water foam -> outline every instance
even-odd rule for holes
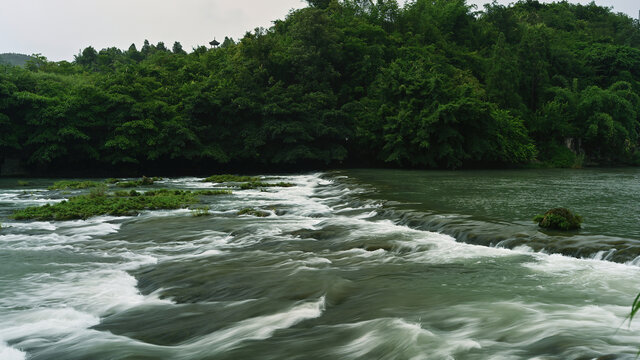
[[[17,349],[13,348],[7,346],[1,342],[0,343],[0,359],[5,360],[25,360],[26,358],[26,353],[23,352]]]
[[[325,298],[323,297],[314,302],[306,302],[295,306],[285,311],[271,315],[267,315],[244,320],[229,328],[220,330],[206,336],[189,344],[180,346],[181,350],[194,355],[203,355],[210,354],[214,348],[216,353],[233,348],[242,342],[249,340],[261,340],[271,337],[277,330],[288,328],[305,320],[316,318],[321,316],[325,308]]]

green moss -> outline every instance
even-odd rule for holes
[[[259,217],[266,217],[270,215],[270,213],[265,211],[253,209],[254,208],[244,208],[237,213],[237,215],[249,215]]]
[[[283,182],[276,183],[256,182],[248,182],[246,183],[242,183],[239,187],[244,190],[249,189],[263,188],[270,187],[291,187],[295,186],[295,184]]]
[[[206,207],[203,207],[191,209],[192,216],[197,217],[205,216],[209,216],[210,214],[210,207],[208,206],[204,206]]]
[[[120,192],[118,196],[112,195],[98,194],[80,195],[56,204],[33,207],[15,211],[11,217],[17,220],[26,220],[30,219],[43,220],[61,220],[84,219],[95,216],[105,215],[122,216],[135,215],[144,210],[171,209],[184,208],[196,202],[195,193],[181,191],[177,194],[169,192],[160,192],[152,195],[140,196],[141,194],[125,196]]]
[[[533,221],[538,223],[539,226],[543,228],[559,230],[573,230],[581,228],[582,217],[576,214],[574,214],[566,208],[554,208],[541,215],[534,217]]]
[[[83,189],[96,187],[100,185],[100,183],[92,181],[71,181],[65,180],[56,182],[51,186],[47,189],[52,190],[77,189]]]
[[[201,181],[204,182],[221,183],[232,182],[253,182],[261,180],[259,177],[243,176],[234,175],[226,174],[220,175],[213,175]]]
[[[115,178],[109,178],[105,180],[105,183],[108,184],[115,184],[119,182],[120,182],[120,180]]]
[[[32,185],[33,184],[29,181],[18,180],[17,183],[18,186],[22,186],[23,187]]]

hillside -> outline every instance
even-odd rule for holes
[[[4,54],[0,54],[0,63],[11,64],[9,65],[20,66],[24,66],[29,59],[31,59],[31,57],[27,55],[14,53],[2,53]]]

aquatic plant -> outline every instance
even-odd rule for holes
[[[250,189],[262,188],[271,187],[292,187],[296,185],[292,183],[280,182],[276,183],[256,182],[247,182],[245,183],[240,184],[239,188],[243,190]]]
[[[205,206],[203,207],[191,209],[191,212],[192,216],[197,217],[206,216],[210,215],[210,208],[209,206]]]
[[[121,182],[123,181],[116,182],[116,186],[118,187],[127,188],[144,186],[153,185],[155,181],[159,181],[163,179],[159,177],[148,177],[144,176],[138,180]]]
[[[103,215],[122,216],[136,215],[142,210],[175,209],[184,208],[196,202],[196,195],[187,191],[172,192],[168,191],[143,196],[139,193],[133,196],[131,191],[128,197],[121,193],[116,195],[98,194],[92,194],[76,196],[56,204],[47,204],[42,206],[30,207],[15,211],[11,217],[17,220],[26,220],[30,219],[43,220],[61,220],[86,219],[90,217]]]
[[[140,185],[136,182],[138,181],[128,181],[126,182],[119,182],[115,185],[122,188],[138,187]]]
[[[100,185],[100,183],[92,181],[78,181],[64,180],[60,181],[54,183],[54,184],[47,189],[52,190],[76,189],[83,189],[96,187]]]
[[[33,184],[29,181],[19,180],[17,182],[18,186],[29,186]]]
[[[105,196],[107,188],[108,187],[104,184],[99,184],[99,185],[91,189],[88,196],[91,198],[95,198]]]
[[[251,208],[245,208],[239,211],[238,211],[237,215],[249,215],[257,217],[266,217],[270,215],[270,213],[262,210],[258,210]]]
[[[629,321],[630,323],[637,314],[639,310],[640,312],[640,294],[638,294],[634,300],[632,305],[632,309],[629,316]]]
[[[121,181],[122,180],[120,180],[116,178],[109,178],[105,180],[105,183],[108,184],[115,184]]]
[[[232,191],[230,190],[197,190],[199,191],[194,191],[194,194],[199,195],[203,195],[207,196],[214,195],[225,195],[232,194]]]
[[[533,221],[538,223],[539,226],[543,228],[561,230],[573,230],[581,228],[582,217],[576,214],[574,214],[569,210],[565,208],[555,208],[548,211],[544,214],[535,216]]]
[[[260,180],[260,177],[242,176],[226,174],[220,175],[213,175],[201,181],[203,182],[222,183],[231,182],[255,182]]]

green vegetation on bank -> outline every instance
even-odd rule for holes
[[[540,227],[550,229],[567,231],[568,230],[573,230],[580,229],[582,221],[582,217],[576,214],[574,214],[569,210],[565,208],[554,208],[541,215],[534,217],[533,221],[537,223]]]
[[[24,67],[0,66],[0,159],[20,159],[30,170],[45,171],[127,169],[133,171],[155,168],[199,169],[229,167],[292,168],[347,165],[446,168],[540,164],[544,166],[576,167],[593,164],[640,164],[640,27],[637,21],[604,7],[563,2],[545,4],[532,0],[525,0],[506,6],[494,2],[479,10],[461,0],[414,0],[402,5],[393,0],[312,0],[307,8],[295,10],[268,29],[256,29],[237,41],[227,38],[219,48],[198,47],[188,54],[177,41],[171,48],[163,43],[104,49],[85,48],[72,62],[53,62],[36,55]],[[246,179],[247,184],[260,179]]]

